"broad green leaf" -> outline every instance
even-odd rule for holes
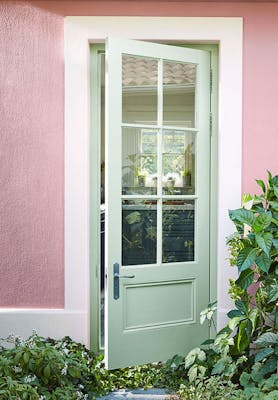
[[[270,207],[276,211],[278,211],[278,202],[276,201],[269,201],[269,204],[272,206]]]
[[[274,186],[273,188],[275,196],[278,197],[278,187],[276,187]]]
[[[263,251],[256,259],[255,261],[260,270],[262,270],[264,272],[268,273],[268,271],[270,267],[271,260],[268,255],[266,255]]]
[[[251,202],[253,199],[253,197],[248,193],[244,193],[242,196],[242,205],[246,205],[244,204]]]
[[[255,308],[252,308],[248,316],[248,319],[251,321],[252,325],[252,332],[256,329],[257,325],[257,323],[259,315],[259,309],[257,307],[253,307]]]
[[[248,372],[243,372],[240,377],[240,382],[241,386],[245,387],[249,385],[251,378],[250,374],[246,373]]]
[[[214,343],[214,339],[209,339],[205,340],[204,342],[202,342],[201,346],[205,346],[210,345]]]
[[[271,373],[275,371],[277,371],[277,357],[273,356],[274,357],[271,357],[267,360],[262,369],[262,373],[265,375]]]
[[[48,365],[46,365],[45,369],[44,367],[44,371],[43,373],[45,378],[48,379],[50,377],[51,369],[50,371],[50,366]]]
[[[192,382],[197,378],[197,372],[198,374],[197,365],[196,367],[195,365],[191,367],[188,372],[189,381]]]
[[[252,283],[254,278],[254,272],[252,269],[248,268],[240,273],[239,277],[235,282],[239,287],[243,289],[247,289]]]
[[[22,356],[22,352],[21,351],[17,353],[16,354],[14,360],[15,364],[17,364],[21,358]]]
[[[128,223],[128,224],[132,225],[131,224],[137,223],[141,221],[141,214],[137,211],[135,211],[131,213],[126,216],[126,219]]]
[[[199,348],[194,348],[189,352],[185,358],[185,369],[189,368],[191,365],[195,363],[195,361],[205,361],[206,357],[206,355],[204,351]]]
[[[264,346],[271,345],[275,344],[276,346],[278,343],[278,333],[268,332],[263,334],[254,342],[254,343],[259,346]]]
[[[29,353],[24,353],[23,358],[25,364],[28,364],[30,356]]]
[[[271,222],[275,224],[277,227],[278,225],[278,220],[277,220],[274,218],[272,218]]]
[[[225,368],[230,360],[230,357],[222,357],[224,358],[219,359],[214,366],[211,372],[212,376],[213,375],[221,374],[225,369]]]
[[[229,215],[231,220],[233,221],[237,221],[243,224],[246,224],[252,227],[255,221],[255,218],[253,212],[244,208],[240,208],[240,209],[233,210],[229,210]]]
[[[255,219],[254,226],[253,226],[256,233],[260,232],[271,224],[272,220],[272,216],[271,212],[266,212],[261,214]]]
[[[257,181],[256,179],[257,184],[261,187],[262,190],[265,194],[266,189],[265,185],[263,181],[258,179]]]
[[[272,246],[273,238],[272,234],[269,232],[265,232],[267,233],[262,233],[256,234],[255,238],[258,245],[268,256],[269,254],[269,252]]]
[[[253,265],[255,261],[256,257],[256,249],[255,249],[251,247],[247,247],[243,249],[242,249],[239,254],[237,259],[237,263],[239,271],[241,272],[247,269]]]
[[[229,328],[233,331],[242,321],[246,319],[246,316],[242,315],[241,316],[235,317],[231,319],[228,323]]]
[[[268,303],[270,303],[277,300],[278,298],[278,283],[276,280],[276,283],[271,284],[269,287],[269,299]]]
[[[227,314],[228,317],[232,319],[232,318],[241,316],[243,315],[242,312],[236,309],[229,311]]]
[[[277,239],[273,239],[273,244],[276,250],[278,251],[278,239],[276,238]]]
[[[247,325],[248,321],[246,320],[240,323],[236,339],[236,342],[239,353],[240,352],[244,351],[248,346],[249,344],[249,338],[247,332]]]
[[[240,310],[242,314],[247,315],[248,313],[248,308],[246,304],[244,304],[246,303],[240,300],[236,300],[235,303],[236,306],[238,310]]]
[[[261,351],[256,354],[255,358],[255,362],[257,362],[261,361],[266,358],[270,356],[270,355],[274,353],[274,349],[269,347],[265,348]]]

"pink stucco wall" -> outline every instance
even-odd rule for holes
[[[63,231],[63,140],[63,21],[61,17],[29,5],[16,5],[12,2],[0,2],[0,9],[0,283],[0,306],[5,307],[64,307]]]
[[[278,174],[277,144],[278,140],[278,78],[278,4],[262,2],[227,2],[203,3],[183,1],[63,1],[0,1],[0,139],[0,277],[1,281],[0,307],[63,307],[64,284],[63,259],[63,108],[63,15],[136,15],[167,16],[242,16],[244,20],[243,115],[243,192],[255,190],[254,177],[265,177],[266,168]]]

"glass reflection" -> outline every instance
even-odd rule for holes
[[[163,263],[187,261],[194,261],[194,245],[195,207],[194,200],[165,200],[163,203],[162,226],[162,259]]]
[[[139,200],[124,200],[122,203],[122,265],[152,264],[156,262],[156,252],[157,230],[157,201]]]
[[[162,166],[163,175],[162,179],[163,185],[163,194],[168,195],[187,195],[195,193],[195,133],[183,131],[184,130],[164,130],[162,142],[163,143]]]
[[[157,60],[147,58],[128,55],[122,55],[122,123],[145,124],[157,124],[157,88],[158,64]]]
[[[186,63],[167,61],[163,61],[163,121],[164,125],[186,127],[190,128],[195,126],[195,92],[196,70],[196,65]]]

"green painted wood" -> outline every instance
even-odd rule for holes
[[[90,348],[97,353],[101,351],[99,338],[100,332],[100,246],[100,197],[99,193],[100,183],[100,143],[101,139],[100,130],[101,132],[100,109],[101,105],[100,100],[100,92],[101,88],[100,75],[101,72],[99,55],[104,52],[104,45],[95,45],[90,47],[90,82],[91,104],[91,110],[90,151]]]
[[[167,359],[177,353],[184,354],[193,347],[198,345],[209,335],[208,328],[199,325],[199,312],[206,307],[210,297],[209,288],[209,260],[210,170],[210,133],[209,129],[210,95],[209,79],[210,69],[210,56],[208,52],[135,41],[108,39],[106,46],[106,130],[106,268],[108,275],[107,284],[105,358],[107,366],[112,369],[142,363]],[[197,132],[197,148],[196,165],[197,177],[195,221],[195,240],[196,244],[195,261],[142,266],[136,265],[119,268],[122,275],[135,275],[134,279],[120,278],[120,298],[115,300],[113,294],[113,263],[121,263],[121,138],[121,74],[122,53],[168,60],[198,64],[196,104]]]

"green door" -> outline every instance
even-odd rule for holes
[[[113,39],[109,38],[106,43],[106,223],[106,266],[107,276],[105,322],[105,359],[109,369],[168,359],[175,354],[184,354],[209,336],[208,328],[199,324],[199,313],[209,303],[209,230],[210,150],[209,116],[210,104],[209,79],[209,52],[137,41]]]

